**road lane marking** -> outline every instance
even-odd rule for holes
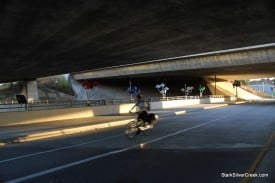
[[[227,117],[224,117],[216,119],[197,125],[194,126],[189,128],[178,131],[174,133],[169,134],[164,136],[153,139],[143,143],[143,145],[145,145],[158,141],[168,138],[172,136],[173,136],[189,131],[193,129],[208,125],[209,124],[213,123],[222,119],[226,118]]]
[[[112,151],[94,156],[81,160],[70,163],[60,166],[42,171],[32,174],[19,178],[15,179],[5,182],[6,183],[17,183],[29,180],[35,178],[58,171],[68,168],[85,163],[98,159],[116,154],[117,154],[140,147],[140,144],[136,144],[131,146],[113,151]],[[159,141],[170,137],[173,136],[189,131],[196,128],[202,127],[220,120],[226,118],[226,116],[223,117],[219,118],[218,118],[192,127],[185,129],[163,136],[147,141],[143,143],[142,143],[144,147],[144,145]]]
[[[256,158],[251,165],[247,172],[247,173],[251,174],[255,173],[255,171],[258,166],[263,159],[267,152],[270,148],[273,140],[275,137],[275,130],[268,139],[267,141],[262,148],[260,152]],[[249,175],[248,177],[244,177],[241,181],[241,183],[248,183],[250,179]]]
[[[117,135],[109,137],[104,138],[91,141],[79,144],[68,146],[67,146],[60,148],[53,149],[45,151],[38,152],[36,153],[28,154],[16,157],[3,160],[0,160],[0,163],[3,163],[16,160],[30,157],[39,155],[53,152],[62,150],[72,148],[78,147],[89,144],[98,142],[111,139],[114,138],[116,138],[124,135],[121,134],[119,135]]]
[[[46,170],[32,174],[31,174],[27,176],[12,180],[5,182],[6,183],[18,183],[32,179],[38,177],[51,173],[65,169],[71,167],[85,163],[93,160],[101,158],[115,154],[117,154],[129,150],[126,148],[122,149],[117,150],[102,154],[94,156],[89,158],[74,162],[60,166]]]

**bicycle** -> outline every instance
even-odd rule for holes
[[[124,132],[126,136],[130,139],[132,139],[134,138],[142,132],[143,133],[147,136],[151,134],[153,128],[155,123],[157,122],[158,118],[158,116],[154,114],[150,113],[147,117],[139,121],[136,119],[128,123]]]

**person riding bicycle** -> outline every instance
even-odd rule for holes
[[[148,119],[148,111],[150,110],[150,106],[148,102],[146,101],[145,100],[141,94],[138,94],[137,97],[137,101],[135,105],[133,106],[129,112],[131,113],[132,110],[136,107],[137,107],[138,113],[137,111],[138,115],[137,120],[140,121],[141,121],[145,122],[146,120],[147,117]]]
[[[153,126],[156,122],[158,119],[158,115],[152,113],[148,113],[148,112],[150,109],[150,103],[144,99],[143,98],[140,94],[135,97],[137,97],[137,101],[135,105],[133,106],[129,112],[132,113],[131,111],[136,107],[138,116],[137,115],[137,120],[131,121],[127,126],[125,133],[129,138],[134,138],[136,134],[137,135],[142,131],[144,131],[146,135],[147,134],[148,134],[153,127]]]

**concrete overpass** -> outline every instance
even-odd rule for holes
[[[136,84],[143,87],[143,91],[148,95],[154,96],[155,91],[154,86],[159,82],[165,82],[172,88],[174,95],[182,95],[181,89],[186,85],[195,86],[193,94],[198,95],[198,89],[199,85],[208,85],[209,89],[208,94],[212,94],[235,95],[236,91],[232,87],[232,83],[220,82],[221,81],[227,81],[242,80],[254,78],[269,77],[275,77],[275,43],[267,44],[234,49],[211,52],[157,60],[135,64],[128,64],[126,65],[73,73],[72,76],[75,80],[83,80],[87,79],[94,80],[98,80],[104,84],[109,86],[108,89],[99,88],[95,98],[111,96],[110,98],[117,97],[118,93],[122,93],[123,84],[124,82],[124,88],[130,80],[134,80]],[[258,99],[258,96],[254,96],[246,91],[243,91],[242,97],[239,90],[239,94],[240,98]],[[124,94],[119,94],[121,98]],[[125,93],[123,97],[128,97]],[[121,82],[114,82],[117,80]],[[217,85],[218,90],[215,89]]]
[[[77,80],[92,79],[111,79],[126,78],[149,77],[167,76],[188,77],[200,77],[209,80],[213,79],[215,77],[219,80],[226,80],[230,81],[235,80],[242,80],[256,78],[275,76],[275,42],[270,44],[267,44],[233,49],[197,54],[178,57],[150,61],[141,63],[116,66],[88,71],[84,71],[72,74],[73,78]]]
[[[109,67],[118,65],[133,64],[149,61],[222,50],[238,48],[275,42],[275,15],[274,10],[275,6],[273,0],[253,0],[249,1],[237,0],[228,1],[224,0],[206,0],[202,1],[188,0],[174,0],[154,1],[141,0],[137,1],[81,0],[54,0],[44,1],[28,0],[24,1],[18,0],[9,1],[3,0],[0,4],[0,52],[1,64],[0,71],[1,75],[0,82],[3,82],[34,79],[39,77]]]
[[[225,56],[216,56],[207,55],[203,58],[203,53],[261,45],[275,42],[275,15],[274,11],[275,3],[271,0],[253,0],[249,1],[235,0],[231,1],[211,0],[200,1],[190,0],[176,0],[152,1],[140,0],[135,2],[120,0],[116,1],[102,0],[73,0],[69,2],[65,0],[40,1],[32,0],[23,1],[19,0],[9,1],[5,0],[0,2],[0,52],[1,64],[0,71],[1,75],[0,82],[19,81],[19,80],[32,81],[39,77],[90,70],[106,68],[114,68],[121,65],[130,65],[147,75],[154,66],[145,66],[145,71],[138,67],[156,60],[159,68],[169,74],[182,74],[182,68],[187,77],[196,74],[209,76],[213,75],[226,76],[231,73],[240,74],[249,74],[256,66],[251,66],[240,58],[233,59],[233,66],[228,66],[228,61],[222,62],[217,62]],[[274,68],[272,60],[266,58],[263,53],[258,57],[247,52],[244,56],[250,59],[255,56],[258,64],[257,69],[258,74],[265,73],[271,75]],[[170,58],[178,58],[185,61],[180,70],[172,70],[179,64],[174,60],[174,67],[169,67],[164,61]],[[35,97],[35,82],[28,82],[26,92]],[[198,63],[201,67],[195,67],[194,59],[200,57],[203,62]],[[200,64],[207,62],[211,65],[218,66],[210,69]],[[273,52],[265,51],[273,59]],[[230,60],[238,54],[226,56]],[[204,61],[206,59],[215,59],[215,62]],[[266,61],[259,61],[262,57]],[[191,54],[192,58],[187,59]],[[188,72],[185,66],[189,67]],[[223,73],[219,71],[228,71]],[[238,63],[241,59],[242,63]]]

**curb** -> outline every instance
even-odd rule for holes
[[[115,121],[98,124],[75,127],[67,128],[59,130],[55,130],[46,132],[35,133],[24,136],[5,139],[0,140],[0,147],[8,144],[25,142],[54,137],[65,135],[90,131],[100,129],[111,127],[126,125],[127,124],[135,118],[130,118],[130,119]],[[163,114],[156,114],[160,117],[167,117],[179,115],[183,115],[194,111],[190,111],[182,110],[184,111],[169,112],[171,113]],[[205,110],[215,108],[221,107],[228,106],[228,104],[220,104],[218,105],[201,108]]]
[[[173,116],[186,114],[188,112],[185,110],[181,111],[171,112],[168,113],[162,114],[156,114],[160,117],[168,117]]]
[[[208,110],[206,109],[211,109],[216,108],[228,106],[230,104],[221,104],[217,105],[205,107],[202,109]]]
[[[136,118],[130,118],[130,119],[115,121],[98,124],[75,127],[67,128],[59,130],[56,130],[45,132],[34,133],[24,136],[5,139],[2,139],[2,142],[0,142],[0,147],[9,144],[15,143],[19,143],[31,141],[60,136],[63,135],[67,135],[77,133],[81,133],[85,132],[90,131],[107,128],[110,127],[120,126],[128,124],[129,122],[135,119]],[[188,113],[184,110],[185,111],[178,111],[169,113],[165,115],[159,114],[157,115],[161,117],[166,117],[185,114]]]
[[[55,130],[46,132],[42,132],[30,134],[26,136],[22,137],[15,138],[11,138],[5,142],[0,142],[0,146],[3,146],[7,144],[16,143],[26,142],[31,141],[48,138],[53,137],[55,137],[63,135],[67,135],[77,133],[81,133],[89,131],[101,129],[111,127],[120,126],[128,124],[131,121],[135,119],[136,118],[131,118],[129,119],[117,121],[108,122],[99,124],[89,125],[77,127],[67,128],[59,130]],[[185,111],[178,111],[165,115],[160,115],[158,116],[165,117],[176,115],[184,114],[187,112]]]
[[[85,126],[68,128],[60,130],[56,130],[47,132],[34,133],[23,137],[15,138],[8,140],[6,141],[8,142],[0,142],[0,147],[1,145],[3,146],[7,144],[16,143],[26,142],[36,140],[42,139],[59,136],[63,135],[67,135],[71,134],[84,132],[111,127],[119,126],[127,124],[135,118],[133,118],[124,120],[109,122],[100,124],[90,125]]]

